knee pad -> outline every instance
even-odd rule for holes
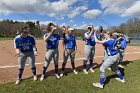
[[[24,68],[19,68],[19,70],[24,70]]]
[[[31,69],[36,69],[36,67],[32,67]]]
[[[105,69],[102,65],[100,68],[100,72],[105,73]]]
[[[90,60],[90,63],[94,62],[92,61],[94,60]]]

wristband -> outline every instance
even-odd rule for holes
[[[33,50],[35,53],[37,50],[37,48],[34,47]]]

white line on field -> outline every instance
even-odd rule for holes
[[[19,67],[17,66],[19,65],[12,65],[10,66],[0,66],[0,69],[9,68]],[[139,54],[140,52],[134,52],[130,53],[125,53],[126,55],[135,54]],[[102,58],[104,56],[95,56],[94,58],[96,59],[97,58]],[[36,65],[44,64],[44,62],[38,62],[40,63],[36,63]],[[78,59],[74,59],[77,60],[83,60],[85,58],[76,58]],[[61,62],[63,62],[63,60],[58,61]],[[26,66],[29,66],[29,64],[26,64]],[[70,61],[69,59],[68,61]],[[51,63],[53,63],[52,61]]]

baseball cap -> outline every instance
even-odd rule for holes
[[[50,28],[57,29],[55,26],[50,26]]]
[[[29,34],[29,30],[23,30],[20,32],[28,32]]]
[[[68,28],[68,30],[73,31],[75,29],[71,28]]]
[[[90,29],[88,28],[92,28],[94,27],[90,25],[86,28]]]

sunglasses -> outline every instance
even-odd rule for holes
[[[30,32],[27,30],[22,30],[21,32],[26,33]]]

